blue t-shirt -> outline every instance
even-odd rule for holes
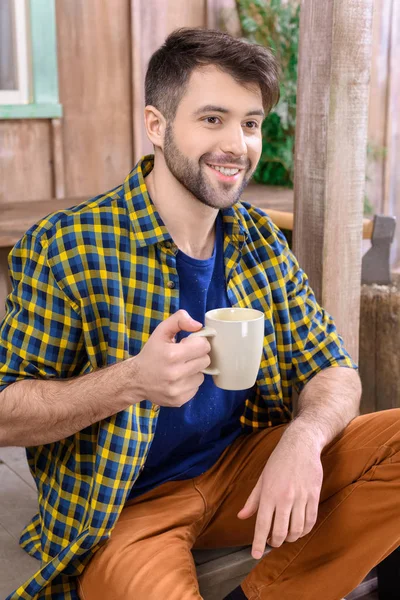
[[[195,477],[205,472],[216,462],[224,450],[241,434],[240,417],[243,413],[244,402],[251,394],[253,390],[229,391],[216,388],[211,375],[205,375],[205,379],[195,396],[181,407],[174,408],[160,407],[155,435],[142,472],[133,487],[129,498],[136,497],[169,480],[182,480]],[[195,259],[178,250],[176,261],[180,290],[180,308],[186,310],[194,320],[204,323],[205,312],[215,308],[231,306],[227,295],[223,254],[223,231],[221,214],[218,215],[216,227],[216,241],[212,257],[205,260]],[[177,343],[190,333],[180,332],[176,338]]]

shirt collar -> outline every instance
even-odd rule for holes
[[[148,193],[145,178],[151,171],[154,165],[154,155],[150,154],[141,158],[124,182],[124,196],[138,245],[142,247],[173,240],[168,231]],[[241,247],[248,237],[248,232],[242,212],[243,208],[240,201],[232,207],[220,210],[223,218],[224,232],[234,244]]]

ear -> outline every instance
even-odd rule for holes
[[[144,108],[144,119],[147,136],[154,146],[163,149],[164,142],[164,138],[166,127],[166,121],[164,117],[160,111],[153,106],[149,105]]]

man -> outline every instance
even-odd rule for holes
[[[38,486],[40,510],[20,537],[23,548],[43,562],[40,571],[9,598],[108,600],[201,599],[190,549],[250,545],[258,564],[229,598],[338,600],[357,585],[368,571],[399,545],[400,423],[398,410],[357,417],[361,391],[356,366],[347,353],[329,315],[318,305],[304,275],[281,233],[264,213],[239,199],[261,156],[261,122],[278,98],[277,66],[270,51],[216,31],[184,29],[173,32],[151,59],[146,77],[145,127],[155,153],[142,159],[123,184],[111,192],[65,211],[58,211],[30,229],[10,254],[10,268],[13,285],[1,331],[1,363],[0,444],[27,446],[28,460]],[[208,340],[186,337],[201,327],[206,310],[226,306],[254,307],[265,313],[265,344],[256,385],[250,390],[231,392],[218,389],[202,371],[210,364]],[[300,392],[298,416],[292,421],[292,388]],[[262,558],[267,542],[274,550]]]

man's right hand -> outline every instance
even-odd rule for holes
[[[175,335],[181,331],[191,332],[200,331],[202,324],[192,319],[186,311],[179,310],[157,326],[139,354],[133,359],[137,368],[135,382],[140,388],[140,396],[157,405],[172,407],[180,407],[194,397],[205,378],[201,371],[208,367],[210,363],[209,353],[211,348],[209,341],[204,337],[184,337],[180,343],[175,343]]]

